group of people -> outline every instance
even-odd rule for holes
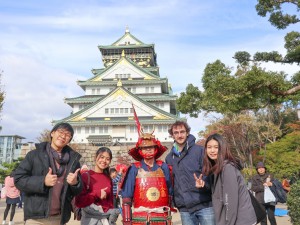
[[[124,225],[140,224],[142,220],[150,224],[154,221],[158,224],[172,224],[171,211],[178,210],[180,214],[182,225],[252,225],[257,224],[255,211],[252,205],[249,193],[241,172],[242,167],[239,160],[234,157],[223,137],[218,134],[212,134],[206,140],[204,147],[196,144],[196,138],[191,134],[189,125],[184,121],[177,121],[169,128],[169,133],[174,140],[174,144],[164,161],[157,159],[168,150],[151,134],[141,132],[135,147],[129,150],[128,154],[136,160],[128,169],[121,184],[122,206],[122,220]],[[72,139],[74,131],[71,125],[67,123],[58,123],[50,132],[52,142],[36,144],[36,150],[29,152],[14,173],[14,182],[17,188],[24,193],[24,219],[26,225],[46,224],[61,225],[65,224],[70,220],[72,208],[71,202],[74,197],[76,206],[82,208],[81,225],[115,225],[120,212],[116,201],[116,184],[120,179],[120,174],[110,176],[109,167],[112,160],[112,151],[106,147],[99,148],[95,155],[95,167],[80,174],[80,154],[67,145]],[[271,204],[265,204],[262,198],[264,187],[272,185],[272,180],[266,181],[269,176],[264,165],[260,163],[257,167],[258,174],[254,177],[252,190],[256,192],[257,199],[265,206],[271,225],[277,224],[274,215],[275,206]],[[266,218],[261,224],[266,224]]]

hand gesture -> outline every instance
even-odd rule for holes
[[[66,180],[68,184],[72,185],[72,186],[77,184],[78,182],[78,177],[77,179],[78,173],[80,170],[80,168],[79,168],[73,173],[70,172],[68,175]]]
[[[195,186],[198,188],[203,188],[205,184],[205,182],[202,178],[203,175],[201,173],[198,179],[197,176],[194,172]]]
[[[53,175],[52,172],[52,168],[49,167],[49,170],[45,178],[44,183],[45,185],[50,187],[55,185],[57,181],[57,175]]]
[[[107,196],[106,190],[108,187],[101,189],[100,195],[100,199],[105,199]]]

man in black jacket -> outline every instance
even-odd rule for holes
[[[173,137],[174,141],[173,147],[166,158],[166,163],[172,166],[172,170],[174,178],[174,202],[180,213],[182,225],[197,225],[202,224],[211,225],[215,224],[214,212],[212,206],[211,192],[208,177],[204,178],[206,184],[204,188],[196,189],[194,174],[198,177],[202,173],[203,149],[201,146],[195,144],[195,137],[190,134],[190,128],[186,122],[182,121],[176,121],[169,130],[169,134]]]
[[[72,139],[74,131],[71,125],[67,123],[59,123],[54,126],[50,133],[51,137],[51,143],[45,142],[36,145],[36,150],[29,152],[16,170],[14,177],[16,186],[20,191],[24,192],[24,219],[26,225],[41,224],[49,224],[49,220],[54,225],[62,225],[67,223],[71,216],[71,201],[73,197],[81,192],[82,188],[81,178],[79,174],[80,166],[79,160],[82,156],[73,150],[67,145]]]

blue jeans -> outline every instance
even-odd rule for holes
[[[180,212],[181,219],[182,225],[199,225],[200,222],[200,225],[215,225],[215,221],[214,212],[212,207],[208,207],[210,208],[206,208],[193,212],[194,213],[184,212]]]

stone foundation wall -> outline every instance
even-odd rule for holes
[[[76,151],[80,153],[82,157],[80,161],[81,165],[85,164],[91,169],[95,168],[94,167],[95,157],[96,152],[99,148],[99,146],[95,146],[88,144],[71,144],[70,146]],[[113,158],[110,167],[114,167],[117,164],[124,164],[128,165],[135,161],[134,160],[131,156],[128,155],[128,150],[134,147],[134,145],[130,145],[132,146],[105,146],[112,150]],[[171,148],[173,143],[161,143],[164,145],[168,148],[168,151],[163,154],[159,159],[164,160]],[[24,157],[28,152],[32,150],[32,148],[29,148],[25,146],[23,147],[22,145],[21,152],[21,156]]]

